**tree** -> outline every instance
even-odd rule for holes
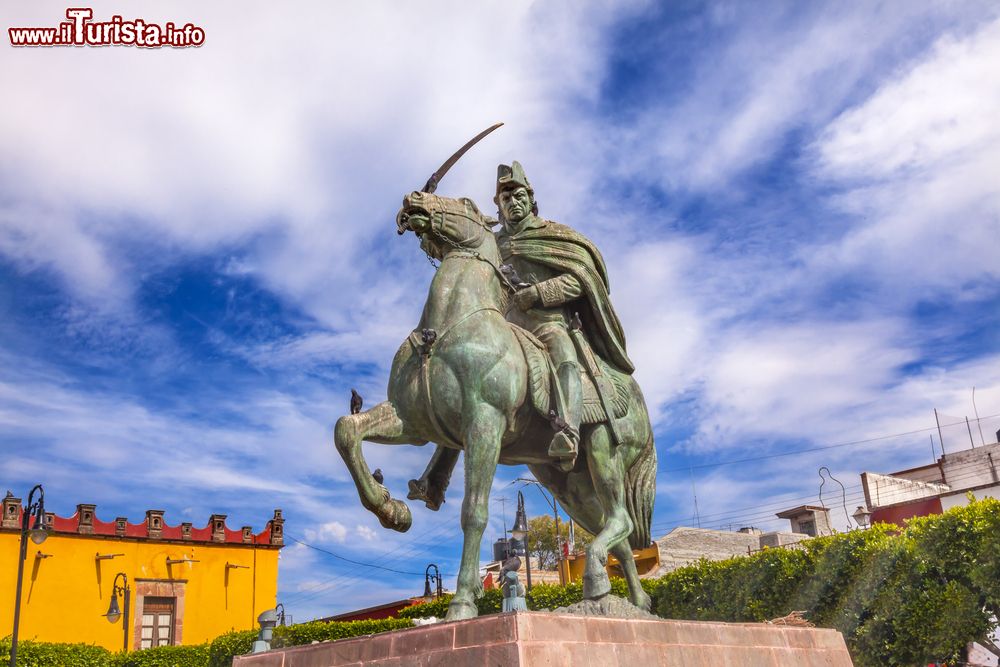
[[[528,545],[531,556],[535,558],[536,567],[545,570],[555,570],[559,561],[560,547],[563,541],[568,540],[569,532],[568,522],[560,520],[559,529],[560,540],[556,539],[554,517],[547,515],[543,515],[529,519]],[[584,548],[593,541],[593,536],[576,524],[575,528],[576,550]]]

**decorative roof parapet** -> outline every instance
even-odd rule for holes
[[[77,504],[77,513],[78,525],[77,529],[80,534],[92,534],[93,532],[96,504]]]
[[[283,546],[283,528],[284,520],[281,509],[275,509],[273,518],[268,521],[267,528],[264,532],[258,535],[258,542],[263,535],[267,534],[269,539],[269,544],[279,546]]]
[[[151,539],[161,539],[164,525],[163,519],[165,512],[164,510],[147,510],[145,523],[147,532],[147,536]]]
[[[70,534],[139,539],[144,540],[169,540],[238,545],[283,546],[283,528],[284,520],[281,509],[275,509],[273,518],[268,521],[264,530],[255,534],[251,526],[244,526],[237,530],[231,530],[225,525],[226,515],[212,514],[205,528],[196,528],[189,522],[184,522],[177,526],[166,525],[163,510],[148,510],[143,521],[137,524],[131,523],[124,517],[117,517],[111,522],[101,521],[96,515],[96,504],[78,504],[76,513],[72,517],[64,518],[47,511],[44,520],[47,528],[55,534]],[[23,509],[21,499],[8,492],[0,509],[0,531],[19,530]]]
[[[227,515],[219,514],[212,514],[209,519],[209,523],[211,530],[211,540],[214,542],[222,542],[226,541],[226,537],[227,529],[225,523]]]
[[[0,528],[6,528],[15,529],[19,528],[19,524],[21,507],[21,498],[16,497],[8,490],[6,496],[2,502],[2,520],[0,520]]]

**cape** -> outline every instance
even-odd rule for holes
[[[581,284],[584,294],[579,311],[584,333],[595,353],[624,373],[633,374],[634,366],[627,354],[624,333],[619,319],[610,301],[610,287],[604,260],[596,246],[586,237],[567,226],[550,221],[544,221],[543,226],[526,229],[514,234],[509,234],[505,231],[499,232],[498,237],[507,236],[512,241],[510,256],[519,256],[531,262],[551,267],[561,272],[573,275]]]

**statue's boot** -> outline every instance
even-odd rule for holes
[[[582,386],[579,367],[576,363],[563,362],[557,370],[557,380],[560,390],[557,395],[559,414],[564,424],[551,440],[548,452],[549,456],[557,460],[559,467],[565,471],[571,470],[575,465],[579,449],[579,431],[582,413]]]

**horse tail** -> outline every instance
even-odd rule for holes
[[[651,544],[651,527],[652,513],[655,496],[657,465],[657,455],[651,431],[648,440],[626,473],[625,480],[625,497],[628,515],[633,525],[633,530],[629,537],[629,544],[632,549],[643,549]]]

